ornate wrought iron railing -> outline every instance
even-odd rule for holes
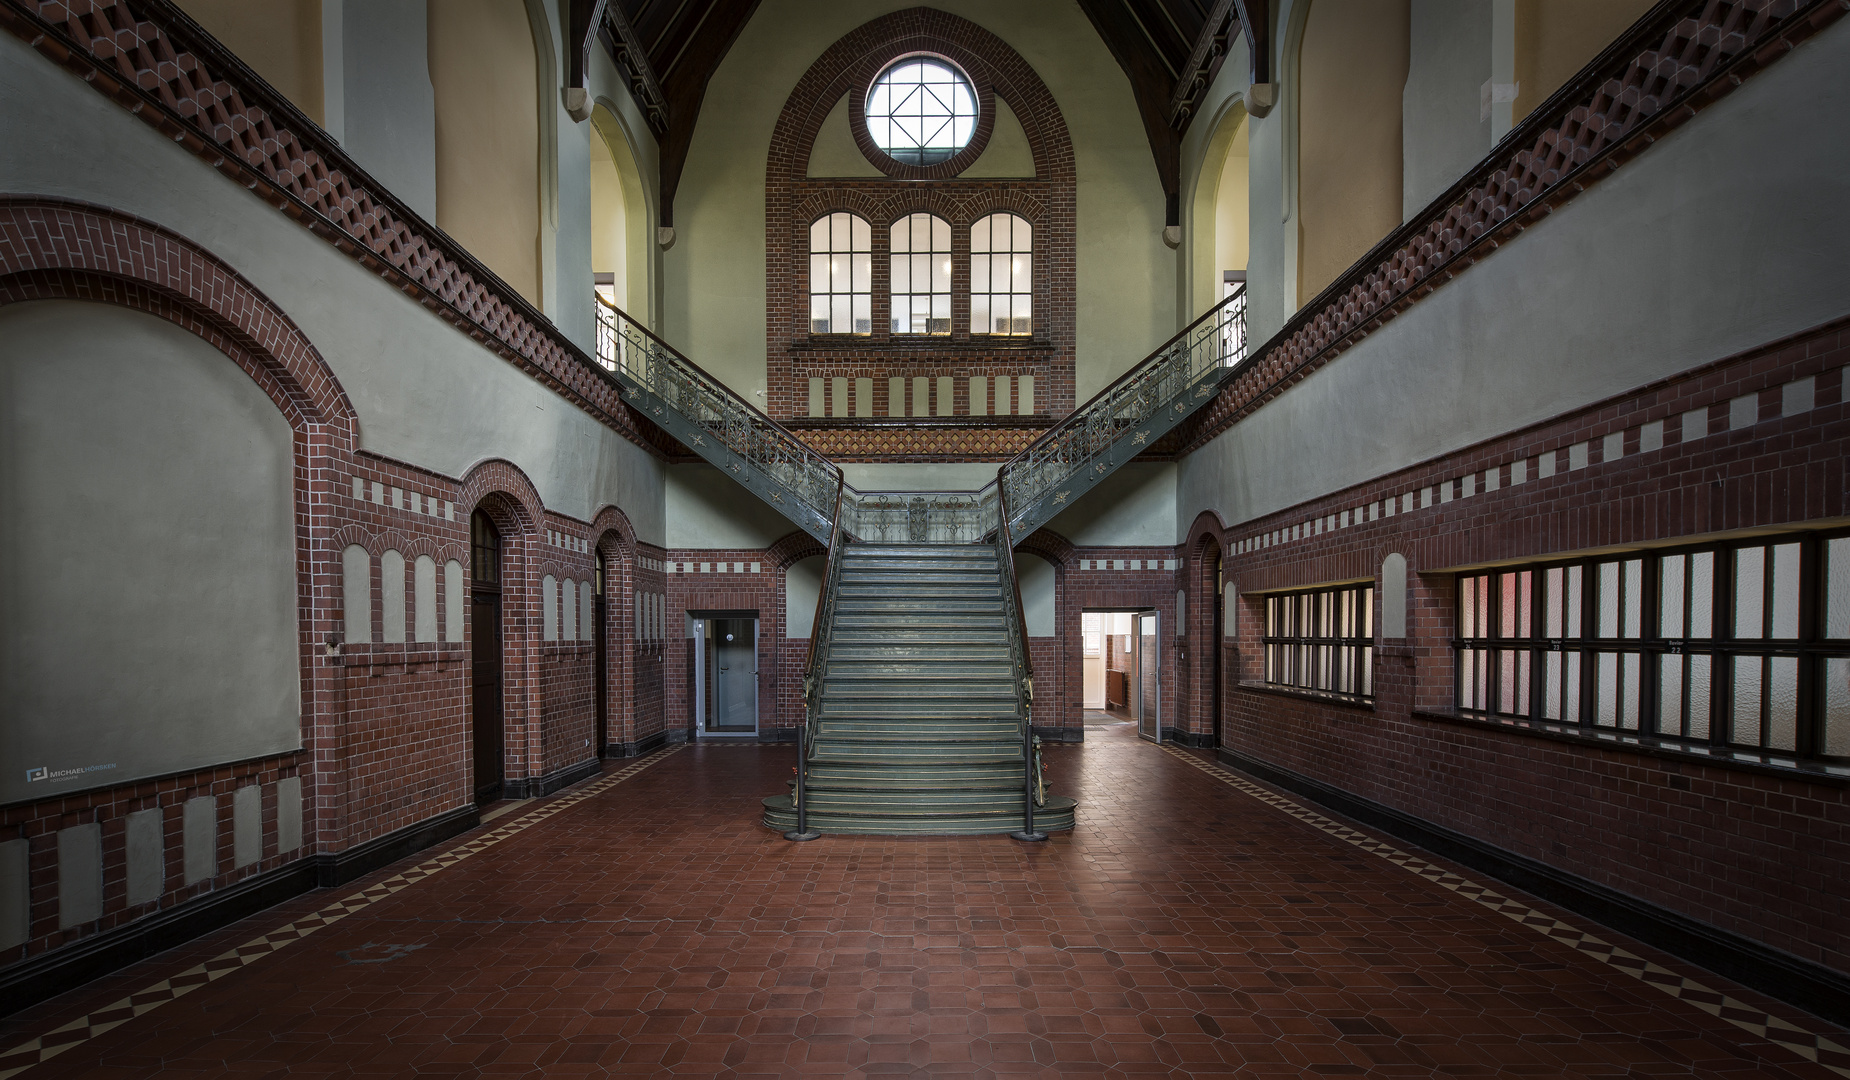
[[[719,467],[818,540],[827,541],[834,526],[834,505],[841,486],[841,469],[613,305],[599,297],[596,360],[619,380],[631,405],[699,455]]]
[[[995,528],[994,484],[980,492],[958,491],[861,492],[850,488],[843,505],[844,529],[857,540],[869,543],[973,544],[981,542]]]
[[[1038,775],[1037,740],[1032,731],[1033,667],[1029,640],[1014,559],[1006,497],[996,483],[984,492],[995,491],[991,521],[995,522],[987,539],[995,545],[1010,649],[1011,662],[1020,726],[1024,773],[1023,802],[1023,829],[1013,835],[1017,840],[1032,841],[1045,840],[1047,835],[1034,827],[1034,809],[1044,798]]]
[[[1142,452],[1197,409],[1213,401],[1221,383],[1246,354],[1246,298],[1244,285],[1036,440],[1000,469],[998,480],[1013,512],[1009,524],[1015,536],[1032,532],[1129,459]]]
[[[802,697],[805,714],[799,737],[795,795],[797,822],[795,829],[785,834],[786,839],[800,841],[816,839],[821,834],[808,828],[808,775],[819,723],[819,698],[828,659],[842,556],[849,539],[840,530],[847,487],[838,476],[831,519],[834,523],[829,539],[823,579],[819,589],[802,680]]]

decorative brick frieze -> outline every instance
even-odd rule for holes
[[[1237,370],[1213,403],[1188,422],[1182,453],[1196,449],[1303,377],[1328,362],[1524,230],[1542,219],[1850,9],[1845,0],[1699,0],[1681,5],[1664,5],[1613,45],[1500,143],[1510,150],[1486,160],[1384,240],[1296,314]]]
[[[356,165],[333,139],[167,0],[0,0],[0,25],[68,69],[197,156],[257,195],[597,419],[654,453],[663,453],[663,436],[622,404],[615,379],[555,329],[542,313],[436,227],[425,221]]]
[[[793,89],[774,129],[766,173],[767,413],[781,421],[799,421],[809,413],[809,378],[873,378],[877,415],[888,416],[887,379],[952,378],[957,392],[952,415],[969,416],[968,377],[1034,376],[1034,414],[1060,416],[1074,407],[1075,176],[1071,143],[1058,105],[1031,67],[1001,39],[967,20],[930,8],[914,8],[873,19],[826,49]],[[985,105],[981,126],[993,122],[993,94],[1005,98],[1023,125],[1036,166],[1033,179],[961,180],[954,178],[988,135],[985,125],[969,151],[939,166],[887,168],[906,179],[811,179],[806,174],[811,148],[824,119],[845,94],[855,102],[888,61],[920,51],[946,56],[970,74]],[[1022,215],[1034,226],[1034,333],[1026,350],[1018,340],[969,334],[970,226],[983,216],[1003,209]],[[810,222],[834,210],[855,212],[872,225],[872,333],[863,337],[811,336],[808,319],[808,247]],[[912,212],[931,212],[952,224],[952,333],[942,339],[890,333],[888,225]],[[991,456],[1000,451],[966,446],[948,433],[906,440],[885,433],[863,439],[819,436],[846,451],[845,460],[936,460]],[[867,139],[863,122],[856,137],[884,168],[888,164]]]

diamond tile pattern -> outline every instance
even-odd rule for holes
[[[187,949],[139,966],[146,991],[83,990],[8,1021],[0,1031],[52,1031],[0,1059],[6,1075],[37,1062],[30,1076],[1096,1076],[1555,1076],[1824,1077],[1850,1075],[1843,1034],[1765,999],[1319,814],[1191,753],[1140,744],[1125,728],[1098,727],[1084,746],[1049,748],[1050,771],[1084,806],[1076,830],[1038,846],[997,838],[832,837],[795,845],[754,824],[757,796],[793,765],[790,747],[708,746],[658,754],[504,820],[409,870],[387,871],[334,904],[305,902],[227,932],[214,960],[191,966]]]

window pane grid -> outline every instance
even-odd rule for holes
[[[1027,335],[1032,333],[1033,274],[1032,227],[1024,218],[1004,212],[990,215],[975,222],[971,232],[971,333],[978,334]]]
[[[951,229],[948,222],[927,213],[915,213],[895,221],[890,229],[890,261],[891,329],[894,334],[946,335],[950,333],[951,277]]]
[[[817,334],[871,334],[871,284],[872,276],[871,227],[864,219],[846,212],[836,212],[817,219],[810,228],[810,331]]]
[[[1362,584],[1267,596],[1263,646],[1266,683],[1359,698],[1373,697],[1372,677],[1374,620],[1373,585]]]
[[[1850,758],[1850,537],[1786,537],[1462,574],[1456,580],[1455,700],[1463,713],[1524,718],[1616,732],[1640,732],[1733,750],[1800,756]]]

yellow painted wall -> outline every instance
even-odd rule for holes
[[[592,269],[595,274],[613,274],[613,292],[619,307],[628,307],[628,217],[623,186],[614,155],[602,133],[602,125],[593,126],[591,154],[590,197],[592,244]]]
[[[1518,123],[1652,7],[1652,0],[1516,0],[1515,74],[1519,87],[1513,110],[1514,121]]]
[[[1215,279],[1219,279],[1221,271],[1246,269],[1250,240],[1248,178],[1250,162],[1248,146],[1248,125],[1242,121],[1235,131],[1217,182],[1215,198]]]
[[[428,5],[429,69],[435,97],[437,224],[530,301],[540,304],[540,266],[539,109],[535,50],[527,12],[521,0],[442,0]]]
[[[1298,70],[1299,303],[1311,299],[1402,221],[1402,99],[1409,63],[1409,5],[1407,0],[1315,0],[1305,25]]]
[[[1035,174],[1032,150],[1023,127],[1006,100],[997,95],[994,99],[996,118],[990,139],[981,155],[959,176],[963,178],[1032,178]]]
[[[325,123],[320,0],[182,0],[178,6],[318,124]]]
[[[789,93],[806,69],[837,39],[874,17],[915,5],[918,0],[763,0],[709,84],[675,202],[676,242],[663,258],[666,337],[723,382],[746,396],[765,387],[765,173],[770,134]],[[938,0],[932,5],[977,23],[1009,43],[1035,69],[1062,109],[1073,142],[1076,176],[1076,397],[1082,402],[1175,332],[1175,255],[1163,245],[1164,196],[1128,79],[1073,0]]]

